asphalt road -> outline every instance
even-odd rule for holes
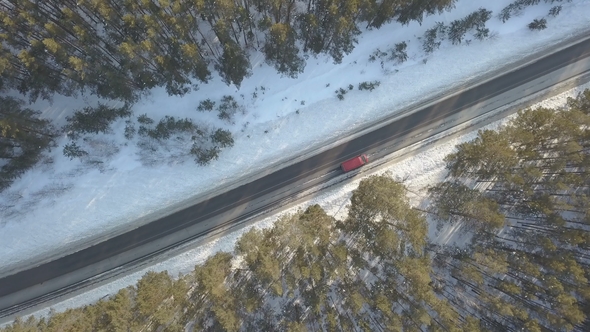
[[[340,163],[349,158],[392,141],[400,141],[418,130],[429,126],[473,106],[563,67],[577,62],[590,56],[590,39],[546,57],[526,66],[485,83],[463,91],[461,93],[415,112],[390,124],[309,158],[200,203],[93,246],[36,267],[0,279],[0,311],[19,306],[23,303],[45,296],[61,287],[83,281],[71,277],[72,273],[80,269],[93,267],[92,273],[98,274],[137,259],[138,255],[125,258],[125,253],[141,248],[185,229],[190,229],[197,225],[202,225],[201,229],[211,230],[221,226],[210,221],[217,216],[231,214],[223,223],[228,223],[240,220],[254,211],[247,211],[248,202],[267,196],[307,179],[316,178],[329,173],[335,173]],[[197,234],[186,231],[185,240],[206,234],[206,230]],[[149,254],[170,247],[170,242],[155,248],[152,246]],[[53,289],[43,289],[54,280],[65,279],[59,283],[54,283]],[[23,295],[28,288],[37,289],[29,296]]]

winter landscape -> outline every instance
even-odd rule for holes
[[[56,138],[55,147],[46,151],[38,164],[21,175],[0,194],[0,277],[29,264],[55,257],[150,221],[150,217],[253,174],[265,167],[277,167],[297,153],[308,153],[420,100],[486,75],[532,54],[550,52],[561,40],[588,35],[589,1],[532,1],[503,22],[499,14],[513,2],[456,1],[451,9],[424,16],[422,21],[384,23],[379,29],[361,29],[356,46],[335,65],[333,57],[323,54],[307,56],[305,68],[294,79],[279,73],[259,52],[250,51],[252,75],[229,85],[225,76],[214,74],[210,82],[182,96],[169,96],[165,88],[154,88],[130,106],[91,95],[69,97],[54,95],[51,102],[39,100],[26,107],[37,110],[57,128],[70,128]],[[167,271],[173,276],[184,274],[185,287],[198,279],[208,295],[218,287],[202,282],[208,273],[227,273],[228,287],[223,296],[210,296],[205,309],[191,307],[190,327],[179,317],[176,308],[179,295],[172,295],[174,306],[154,304],[156,312],[167,310],[162,316],[142,318],[151,329],[233,329],[241,325],[246,330],[267,322],[279,330],[330,329],[330,313],[337,317],[334,324],[344,330],[360,330],[365,326],[371,330],[419,329],[476,328],[472,317],[483,318],[481,328],[493,329],[497,324],[534,330],[539,328],[581,329],[584,318],[576,313],[581,309],[556,305],[550,300],[557,297],[575,308],[575,299],[584,302],[588,291],[575,285],[582,279],[564,281],[555,276],[563,291],[549,299],[538,294],[546,284],[522,276],[486,261],[467,263],[440,248],[460,244],[458,251],[474,247],[478,255],[494,246],[477,246],[455,221],[435,232],[437,209],[425,212],[429,225],[418,242],[408,242],[409,260],[384,255],[371,246],[352,244],[347,274],[330,260],[332,272],[321,274],[328,288],[312,296],[303,291],[319,282],[308,273],[290,271],[298,262],[287,249],[281,259],[290,263],[280,268],[306,280],[298,289],[285,278],[285,285],[268,284],[272,290],[259,291],[266,279],[245,239],[233,259],[217,252],[233,252],[237,240],[245,233],[262,243],[267,234],[244,229],[153,267],[151,271]],[[428,203],[436,200],[436,189],[427,200],[427,188],[446,178],[444,156],[457,151],[455,145],[475,139],[476,132],[445,143],[388,168],[395,180],[403,180],[407,192],[384,180],[387,190],[400,190],[409,196],[411,207],[430,210]],[[194,139],[181,130],[177,139],[161,140],[156,123],[167,116],[191,120],[214,138],[221,148],[208,160],[206,150],[190,153]],[[108,107],[121,107],[121,113],[104,133],[75,135],[74,111],[103,102]],[[326,212],[309,212],[321,219],[330,216],[341,221],[351,217],[351,198],[360,181],[354,181],[298,207],[304,210],[316,203]],[[500,288],[510,299],[496,304],[484,296],[449,297],[450,285],[444,285],[445,273],[482,278],[477,284]],[[53,307],[59,311],[92,303],[138,281],[147,269]],[[428,238],[430,254],[437,253],[436,264],[455,264],[456,272],[447,272],[439,266],[433,267],[430,283],[408,273],[406,264],[423,264],[425,255],[419,247]],[[396,288],[397,293],[383,295],[388,298],[400,296],[399,309],[391,309],[391,318],[379,305],[379,298],[370,291],[404,279],[413,285]],[[458,43],[443,28],[474,13],[472,19],[482,18],[483,24],[467,31]],[[252,303],[246,295],[230,305],[225,302],[236,286],[257,289],[260,294],[273,294]],[[364,229],[349,229],[335,222],[328,231],[332,241],[350,244],[351,237]],[[527,302],[535,314],[516,312],[517,304],[524,300],[512,290],[512,284],[533,289],[517,294],[537,294],[538,298]],[[580,87],[538,106],[557,109],[567,105],[566,97],[576,97],[585,87]],[[334,294],[347,286],[370,300],[358,306],[346,296]],[[265,308],[277,314],[283,309],[296,313],[280,322],[259,312]],[[254,229],[269,229],[276,223],[278,215],[255,224]],[[174,294],[177,282],[152,274],[154,284],[175,284],[168,289]],[[213,256],[226,269],[212,263],[191,274],[193,267]],[[417,296],[402,296],[428,283],[433,288]],[[397,272],[375,269],[379,261],[390,261]],[[428,52],[425,44],[433,32],[435,48]],[[538,312],[541,307],[552,307],[547,318]],[[398,238],[418,236],[398,229]],[[587,258],[577,262],[586,268],[581,274],[588,276]],[[235,273],[249,268],[256,278]],[[545,29],[528,26],[545,19]],[[232,311],[237,302],[243,305],[247,312]],[[500,275],[510,275],[513,279],[507,287]],[[304,257],[311,269],[317,258]],[[353,247],[361,254],[360,264],[352,253]],[[300,217],[294,208],[283,215]],[[477,294],[494,294],[483,286]],[[588,223],[576,221],[587,234]],[[495,211],[492,203],[476,201]],[[320,294],[333,304],[329,305],[317,298]],[[463,287],[471,281],[455,278]],[[492,311],[505,306],[513,312]],[[588,252],[583,240],[575,244]],[[558,317],[565,311],[576,317]],[[491,310],[490,318],[482,316],[485,310]],[[471,227],[479,230],[481,219]],[[375,281],[385,275],[393,279]],[[361,248],[371,251],[364,257]],[[538,225],[529,229],[549,229]],[[47,316],[47,309],[36,316]],[[499,122],[489,128],[499,129]]]

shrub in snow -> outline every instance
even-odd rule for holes
[[[561,11],[562,7],[560,4],[559,6],[555,6],[550,9],[548,14],[554,17],[558,15],[559,15],[560,11]]]
[[[390,53],[381,51],[378,47],[369,57],[369,62],[373,62],[380,58],[381,61],[381,66],[383,69],[385,60],[394,60],[401,63],[407,60],[407,54],[406,52],[407,44],[404,42],[395,44],[394,48],[390,49]]]
[[[510,6],[510,5],[502,9],[498,15],[499,20],[500,20],[504,23],[511,18],[511,17],[513,10]]]
[[[437,22],[433,28],[427,30],[424,35],[423,48],[424,52],[428,54],[439,48],[442,40],[446,34],[447,27],[441,22]]]
[[[75,159],[73,158],[78,158],[83,156],[88,155],[88,153],[80,147],[78,146],[76,142],[72,142],[70,143],[65,145],[63,149],[63,155],[67,157],[71,160]]]
[[[80,111],[76,111],[73,116],[65,118],[68,123],[63,129],[71,140],[71,142],[65,145],[63,149],[63,155],[71,159],[82,157],[91,154],[77,145],[76,140],[83,134],[91,134],[106,133],[110,132],[110,127],[113,122],[119,118],[124,117],[128,117],[132,114],[127,105],[120,108],[109,107],[100,103],[97,107],[86,107]],[[112,156],[119,148],[110,143],[100,140],[94,140],[90,137],[83,137],[87,143],[87,147],[91,148],[91,153],[94,157],[98,156],[107,157]],[[131,122],[131,120],[126,121],[125,136],[128,138],[132,136],[131,129],[128,128]],[[86,162],[97,164],[102,162],[95,160]]]
[[[498,17],[502,22],[505,22],[513,16],[517,16],[520,15],[525,7],[539,4],[541,0],[517,0],[502,9]],[[545,0],[546,4],[547,3],[561,2],[563,0]],[[559,12],[560,8],[557,12],[554,16],[556,16]],[[571,2],[571,0],[566,1]],[[557,6],[560,7],[562,6]],[[551,15],[551,10],[550,13]]]
[[[373,62],[377,60],[377,58],[381,59],[387,56],[388,54],[388,53],[381,51],[378,47],[369,57],[369,62]]]
[[[119,118],[131,116],[132,113],[127,105],[119,108],[110,107],[102,104],[100,104],[96,107],[86,107],[81,110],[75,112],[73,116],[65,117],[68,124],[63,127],[63,129],[71,139],[77,139],[81,134],[88,133],[92,133],[96,134],[101,133],[107,133],[110,129],[112,123]]]
[[[197,128],[192,122],[189,118],[181,119],[177,119],[171,116],[166,116],[162,119],[161,119],[154,129],[148,130],[147,133],[150,137],[158,140],[169,139],[171,135],[183,132],[194,132]]]
[[[192,148],[190,152],[195,158],[195,162],[200,165],[204,166],[208,164],[213,160],[218,159],[220,149],[216,146],[209,148],[204,148],[196,143],[194,143]]]
[[[500,20],[504,23],[508,20],[513,16],[519,16],[526,5],[523,1],[519,0],[516,1],[503,8],[500,12],[499,16],[498,16]]]
[[[220,104],[217,109],[219,113],[218,116],[219,119],[224,120],[230,122],[232,121],[234,115],[240,110],[244,113],[244,110],[233,97],[229,95],[226,95],[222,97]]]
[[[158,122],[158,123],[155,127],[149,126],[155,122],[144,114],[137,119],[141,124],[138,131],[139,136],[148,137],[161,141],[168,139],[173,135],[184,133],[203,135],[203,131],[188,118],[182,119],[177,119],[172,116],[166,116]]]
[[[195,156],[195,161],[200,165],[205,165],[211,160],[216,158],[222,147],[233,147],[234,141],[230,131],[219,129],[211,135],[209,129],[198,125],[194,123],[189,118],[180,119],[170,116],[166,116],[155,125],[153,120],[144,115],[139,118],[141,118],[138,134],[143,138],[138,141],[142,163],[151,165],[167,158],[183,158],[189,153]],[[210,144],[210,140],[216,145],[212,148],[207,148]],[[191,146],[188,152],[187,144]]]
[[[125,138],[129,140],[133,138],[136,132],[135,126],[131,120],[126,120],[126,125],[124,130],[124,134]]]
[[[336,90],[335,93],[337,94],[337,98],[340,100],[343,100],[344,98],[344,96],[348,91],[342,88],[339,88],[339,90]]]
[[[394,48],[391,51],[391,57],[389,57],[393,60],[395,60],[399,63],[402,63],[406,61],[408,57],[406,50],[407,46],[406,42],[402,42],[402,43],[395,44]]]
[[[485,9],[481,7],[480,9],[470,14],[462,19],[453,21],[450,25],[448,29],[448,37],[453,44],[460,44],[462,41],[466,33],[474,29],[476,30],[476,38],[481,39],[485,38],[489,34],[489,30],[485,26],[486,22],[490,19],[491,15],[491,11]]]
[[[155,122],[154,121],[154,120],[148,117],[147,114],[143,114],[139,116],[137,120],[140,124],[139,128],[138,133],[141,136],[145,136],[149,133],[147,132],[151,129],[148,126]]]
[[[147,114],[143,114],[139,116],[138,117],[137,121],[141,124],[148,125],[154,123],[154,120],[148,117]]]
[[[452,44],[457,44],[461,43],[465,33],[466,33],[466,30],[463,24],[463,20],[456,20],[452,22],[451,23],[448,32],[448,38],[451,40]]]
[[[484,8],[480,8],[475,12],[472,13],[465,18],[466,25],[470,28],[481,28],[485,27],[485,23],[491,18],[491,11]]]
[[[542,18],[544,19],[536,19],[532,22],[528,24],[528,28],[531,30],[542,30],[547,28],[546,23],[546,19]]]
[[[476,29],[476,33],[474,34],[475,38],[481,41],[489,37],[490,30],[489,29],[484,27],[485,28],[478,28]]]
[[[380,85],[380,81],[375,81],[371,82],[365,82],[359,83],[358,89],[361,90],[367,90],[371,91],[373,90]]]
[[[207,99],[200,102],[197,108],[197,110],[202,112],[205,111],[211,111],[214,109],[215,103],[215,102],[210,99]]]
[[[222,148],[234,146],[234,140],[230,131],[228,130],[218,129],[211,135],[211,139],[214,143],[218,143]]]

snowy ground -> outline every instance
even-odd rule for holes
[[[278,214],[208,243],[205,245],[181,254],[158,264],[134,273],[107,284],[54,305],[48,308],[35,312],[34,316],[43,316],[48,314],[51,309],[60,312],[69,308],[77,307],[92,303],[106,296],[114,294],[123,288],[135,284],[147,271],[167,271],[173,276],[187,273],[193,270],[195,265],[203,263],[207,258],[219,251],[231,252],[237,239],[244,233],[253,227],[261,229],[271,227],[278,218],[285,214],[293,213],[300,209],[304,209],[310,205],[319,204],[329,214],[339,218],[344,218],[347,213],[347,206],[353,191],[362,179],[358,178],[334,189],[326,191],[313,199],[290,208]],[[395,177],[403,180],[410,192],[413,204],[419,205],[422,201],[425,188],[442,180],[446,175],[443,159],[446,155],[453,152],[456,145],[474,139],[478,133],[474,131],[449,140],[444,143],[435,145],[416,155],[396,163],[391,163],[372,174],[395,173]],[[531,106],[532,108],[541,107],[555,108],[564,106],[568,97],[574,97],[580,92],[590,87],[590,82]],[[444,228],[434,239],[432,230],[436,227],[431,225],[431,239],[435,242],[446,244],[455,240],[454,228]],[[514,116],[509,116],[479,129],[496,129],[508,122]]]
[[[0,196],[0,276],[9,274],[25,264],[42,261],[146,222],[157,212],[161,213],[194,196],[223,186],[265,167],[278,165],[295,154],[319,147],[414,102],[460,85],[473,78],[493,71],[500,66],[515,62],[532,53],[550,50],[551,46],[569,37],[585,33],[590,27],[590,0],[576,0],[572,3],[562,2],[563,10],[558,17],[547,17],[548,27],[545,31],[531,31],[525,26],[535,18],[546,17],[551,5],[543,3],[527,8],[523,14],[503,23],[495,16],[510,0],[485,1],[460,0],[454,10],[426,18],[422,25],[415,23],[403,27],[398,24],[390,24],[377,30],[363,32],[355,49],[340,65],[334,65],[327,57],[309,58],[305,72],[296,79],[282,78],[258,56],[253,57],[253,76],[243,81],[241,90],[226,86],[218,79],[183,98],[168,97],[163,90],[154,90],[150,97],[135,105],[133,109],[136,116],[145,113],[157,121],[165,115],[192,118],[216,127],[222,126],[232,130],[236,139],[235,147],[223,152],[218,160],[206,167],[199,167],[188,157],[166,161],[147,167],[139,161],[137,145],[132,141],[127,144],[121,135],[109,137],[119,149],[101,169],[89,168],[62,156],[61,148],[55,149],[47,156],[53,162],[45,163],[26,174]],[[447,23],[465,16],[483,6],[494,13],[487,26],[496,37],[482,42],[474,40],[470,44],[454,45],[445,40],[440,49],[427,56],[422,50],[419,37],[437,22]],[[214,113],[196,113],[198,101],[208,98],[215,100],[229,93],[246,106],[246,114],[239,116],[233,125],[221,122]],[[32,105],[59,126],[65,124],[65,117],[74,110],[98,102],[91,98],[56,98],[52,105],[42,101]],[[408,61],[400,65],[387,61],[382,69],[378,61],[369,63],[368,57],[378,48],[384,51],[403,41],[408,44]],[[380,80],[381,86],[372,92],[354,90],[348,93],[342,102],[337,99],[333,90],[371,80]],[[348,195],[333,194],[340,198],[329,199],[326,208],[333,213],[343,211]],[[422,177],[428,177],[439,164],[421,160]],[[233,244],[212,244],[200,250],[208,252],[231,248]],[[189,259],[192,255],[174,258],[178,261],[188,260],[193,265],[204,258]],[[130,283],[142,273],[125,278],[122,282]],[[356,184],[346,185],[349,192]],[[260,225],[268,225],[273,221],[264,221]],[[105,288],[101,294],[112,292]],[[67,142],[63,137],[60,147]],[[398,165],[395,174],[403,167]],[[121,121],[115,126],[125,126]],[[222,243],[234,243],[228,239]]]

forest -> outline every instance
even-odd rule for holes
[[[217,75],[227,84],[239,88],[244,79],[252,74],[251,56],[258,53],[284,77],[295,77],[303,71],[308,58],[326,54],[336,65],[353,50],[362,31],[381,28],[386,23],[395,21],[403,25],[422,21],[425,16],[454,8],[456,0],[8,0],[0,2],[0,191],[9,187],[12,182],[43,159],[43,153],[53,148],[61,148],[65,157],[81,159],[85,164],[100,168],[106,156],[112,156],[120,149],[112,143],[94,138],[95,134],[121,134],[129,141],[137,134],[140,138],[141,160],[144,165],[153,165],[165,153],[191,157],[201,166],[216,159],[221,151],[234,145],[232,133],[222,128],[209,128],[171,113],[162,119],[152,119],[128,112],[132,105],[150,94],[151,89],[163,87],[169,95],[180,96],[196,90]],[[491,11],[481,8],[462,19],[456,20],[447,26],[439,22],[422,37],[424,53],[433,53],[445,38],[453,44],[469,43],[468,34],[479,40],[490,38],[492,34],[485,24],[491,17]],[[55,95],[81,97],[92,95],[105,100],[117,100],[125,104],[121,109],[106,109],[105,105],[77,110],[64,128],[55,128],[49,120],[41,118],[39,112],[28,108],[16,94],[31,102],[41,99],[51,100]],[[216,104],[219,118],[229,123],[242,107],[229,94]],[[389,52],[377,50],[369,61],[407,60],[406,42],[401,42]],[[539,4],[542,0],[516,0],[497,15],[504,22],[519,14],[528,6]],[[122,117],[128,123],[123,130],[113,130],[107,125]],[[529,25],[530,30],[546,28],[546,19],[539,19]],[[379,83],[363,82],[359,87],[371,90]],[[57,138],[65,134],[69,143],[58,147]],[[549,16],[558,15],[562,5],[552,7]],[[341,101],[348,90],[340,88],[336,93]],[[213,102],[203,96],[203,102],[209,102],[206,112],[213,110]],[[171,147],[167,140],[179,137],[179,143]],[[543,0],[551,4],[569,0]],[[99,145],[102,151],[90,151]],[[70,128],[77,128],[79,133],[73,133]]]
[[[262,51],[267,62],[287,77],[294,77],[305,68],[305,59],[310,55],[329,54],[337,64],[344,55],[352,51],[361,27],[378,28],[393,19],[403,23],[452,7],[455,0],[353,0],[105,0],[10,0],[0,2],[0,191],[9,187],[11,183],[43,158],[43,152],[57,147],[56,138],[65,133],[71,141],[63,147],[63,154],[71,159],[78,158],[88,165],[101,166],[103,157],[117,152],[117,147],[91,137],[96,134],[114,133],[108,125],[118,118],[126,118],[125,138],[129,140],[136,134],[143,138],[139,144],[145,156],[142,161],[146,166],[157,162],[152,155],[171,137],[181,136],[184,149],[180,154],[192,156],[198,164],[205,165],[217,157],[222,149],[233,145],[232,133],[222,128],[205,128],[200,124],[170,114],[160,121],[139,116],[136,121],[131,119],[130,106],[156,87],[165,87],[168,94],[181,96],[208,82],[215,70],[225,83],[239,87],[243,79],[252,73],[250,55]],[[56,95],[80,97],[91,94],[105,100],[120,100],[125,102],[124,109],[88,108],[77,111],[65,128],[55,128],[50,121],[40,118],[40,112],[27,108],[25,102],[13,97],[17,92],[31,103],[39,98],[50,100]],[[219,104],[220,119],[229,121],[239,107],[232,96],[226,96]],[[88,146],[104,146],[96,155]],[[72,137],[71,127],[79,129]]]
[[[481,130],[475,140],[457,145],[456,151],[445,158],[448,175],[443,181],[426,188],[423,198],[429,203],[423,208],[411,205],[405,185],[390,174],[369,176],[353,191],[346,219],[339,220],[329,215],[318,204],[280,218],[271,228],[250,230],[242,235],[231,252],[219,252],[188,274],[174,278],[165,272],[145,274],[138,283],[96,303],[39,319],[32,317],[17,320],[1,331],[207,331],[589,331],[590,267],[590,90],[585,90],[561,109],[525,109],[498,131]],[[460,241],[453,245],[439,245],[429,237],[429,227],[441,228],[458,225]]]
[[[361,25],[371,28],[378,28],[393,19],[403,23],[422,19],[423,15],[439,12],[452,6],[455,0],[356,0],[352,1],[334,0],[125,0],[50,0],[46,1],[12,0],[0,3],[1,72],[0,89],[14,89],[34,100],[38,98],[51,98],[52,94],[73,95],[86,92],[105,98],[133,101],[153,87],[162,86],[172,95],[182,95],[195,88],[197,83],[205,83],[211,78],[211,70],[215,69],[227,84],[239,85],[251,72],[248,50],[260,50],[278,71],[288,76],[296,76],[305,66],[304,53],[314,54],[327,53],[337,63],[354,48]]]

